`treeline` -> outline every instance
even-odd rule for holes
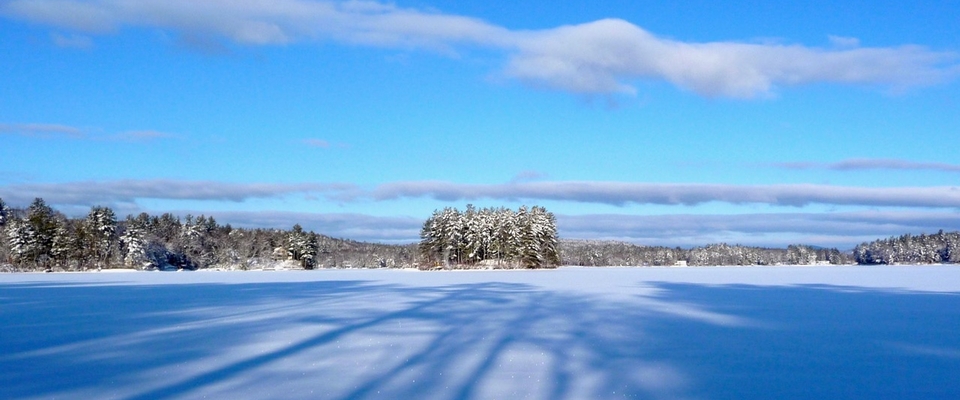
[[[943,263],[960,263],[960,232],[944,233],[941,229],[938,233],[929,235],[923,234],[918,236],[907,234],[897,237],[892,237],[858,245],[854,250],[855,261],[859,264],[920,264]]]
[[[17,271],[43,270],[74,271],[102,268],[169,269],[197,269],[206,268],[251,269],[289,267],[310,269],[319,267],[342,268],[346,267],[379,268],[411,267],[416,265],[417,250],[415,245],[402,246],[360,242],[334,238],[304,230],[297,224],[291,230],[234,228],[229,225],[220,225],[213,217],[188,215],[183,219],[168,213],[157,216],[142,213],[119,221],[111,208],[94,206],[85,218],[70,218],[54,210],[38,197],[27,209],[8,208],[0,198],[0,268]]]
[[[421,231],[419,248],[424,267],[465,267],[484,266],[504,268],[538,268],[559,266],[561,262],[555,216],[542,207],[534,206],[529,209],[523,205],[516,211],[505,208],[486,208],[478,209],[469,204],[463,212],[451,207],[436,211],[425,222]]]
[[[686,265],[695,266],[754,265],[781,265],[852,264],[852,258],[836,249],[817,248],[803,245],[791,245],[784,249],[754,247],[737,245],[715,244],[687,249],[656,246],[641,246],[621,242],[603,241],[563,240],[561,244],[561,255],[566,265],[587,266],[665,266]]]
[[[859,245],[850,253],[802,245],[792,245],[782,249],[716,244],[689,249],[636,245],[612,241],[558,240],[554,215],[541,207],[510,209],[469,207],[462,212],[454,208],[439,209],[424,223],[419,244],[390,245],[339,239],[304,230],[297,224],[291,230],[235,228],[218,223],[213,217],[188,215],[183,218],[167,213],[157,216],[144,213],[119,220],[109,207],[93,207],[85,217],[70,218],[55,210],[38,198],[25,209],[8,207],[0,198],[0,271],[33,271],[37,270],[78,271],[101,268],[170,269],[222,268],[227,269],[300,268],[381,268],[436,267],[484,268],[549,267],[563,265],[588,266],[660,266],[862,264],[916,264],[960,262],[960,232],[898,236]]]

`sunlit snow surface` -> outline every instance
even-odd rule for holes
[[[120,398],[133,399],[200,398],[565,399],[648,398],[659,399],[826,398],[960,398],[960,268],[951,266],[899,267],[653,268],[565,268],[547,271],[418,272],[414,271],[336,270],[290,272],[156,272],[0,275],[0,398]]]

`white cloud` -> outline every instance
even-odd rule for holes
[[[723,42],[694,43],[664,39],[626,21],[610,19],[537,31],[510,30],[475,18],[424,11],[369,1],[340,2],[295,0],[256,1],[118,0],[16,0],[0,5],[0,15],[91,33],[114,31],[126,26],[151,27],[179,32],[184,37],[212,37],[244,45],[273,45],[307,41],[327,41],[387,47],[422,48],[454,54],[465,46],[479,46],[504,50],[508,58],[502,74],[535,86],[583,94],[635,93],[637,81],[665,81],[702,95],[747,98],[768,95],[779,87],[817,83],[879,85],[898,89],[939,83],[956,77],[960,71],[957,53],[934,51],[917,46],[863,48],[854,39],[832,36],[833,49],[794,45]]]
[[[849,84],[875,84],[905,87],[931,84],[957,76],[956,54],[932,52],[921,47],[867,48],[832,50],[793,45],[759,44],[730,42],[690,43],[663,39],[625,21],[610,19],[580,25],[563,27],[538,33],[522,42],[521,51],[513,57],[506,72],[518,78],[579,93],[634,92],[630,82],[635,79],[664,80],[702,95],[748,98],[769,93],[776,87],[822,82]]]

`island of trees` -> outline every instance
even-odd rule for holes
[[[521,207],[516,210],[467,206],[464,212],[454,208],[438,209],[423,225],[420,244],[394,245],[340,239],[305,230],[297,224],[288,230],[236,228],[218,223],[213,217],[138,214],[119,219],[109,207],[92,207],[86,216],[69,217],[55,210],[38,197],[26,208],[9,207],[0,198],[0,271],[78,271],[102,268],[164,269],[381,268],[451,269],[458,268],[549,268],[561,265],[582,266],[660,266],[862,264],[916,264],[960,262],[960,232],[939,232],[934,234],[906,235],[861,244],[849,252],[803,245],[792,245],[785,248],[767,248],[722,244],[714,244],[691,248],[644,246],[614,241],[562,240],[558,238],[554,215],[542,207]]]
[[[463,212],[449,207],[435,212],[423,225],[419,247],[421,256],[426,266],[468,268],[476,266],[492,266],[500,268],[539,268],[560,266],[561,261],[555,217],[543,207],[535,206],[529,209],[522,205],[516,212],[506,208],[483,208],[479,210],[469,204]]]

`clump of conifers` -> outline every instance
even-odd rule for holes
[[[425,222],[421,231],[419,248],[424,268],[551,268],[560,265],[559,248],[555,216],[542,207],[536,206],[529,208],[522,206],[515,211],[507,208],[477,208],[468,204],[465,211],[449,207],[436,211]]]

